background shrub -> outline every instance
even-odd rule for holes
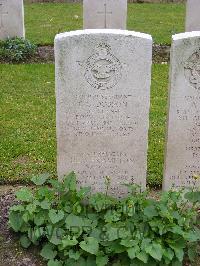
[[[7,40],[3,41],[0,42],[0,59],[3,61],[8,62],[12,62],[17,63],[27,61],[25,60],[29,59],[35,55],[37,50],[37,46],[34,44],[33,44],[28,40],[21,38],[8,38]]]

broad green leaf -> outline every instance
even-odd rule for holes
[[[91,188],[89,187],[84,187],[82,188],[77,192],[77,196],[82,199],[82,198],[86,197],[89,192],[90,194]]]
[[[62,243],[62,238],[64,234],[64,230],[61,228],[54,228],[51,235],[50,242],[55,245],[58,245]]]
[[[146,264],[148,260],[148,254],[144,251],[140,251],[142,252],[137,253],[136,257],[141,261],[145,263]]]
[[[31,203],[27,205],[26,210],[32,215],[36,210],[37,206],[35,204],[31,204]]]
[[[22,247],[27,248],[31,245],[31,241],[30,240],[26,235],[22,235],[20,238],[20,243]]]
[[[65,266],[89,266],[88,263],[86,263],[85,259],[83,257],[79,257],[81,258],[77,261],[75,261],[75,260],[70,258],[65,261]],[[94,266],[94,265],[95,264],[91,265]]]
[[[167,259],[168,258],[171,262],[174,256],[174,251],[173,253],[172,249],[168,248],[165,248],[163,253],[163,257],[164,255]]]
[[[148,218],[152,218],[158,215],[158,213],[155,207],[156,206],[149,206],[145,208],[144,211],[144,215],[148,217]]]
[[[200,240],[200,238],[197,232],[195,231],[191,231],[183,234],[184,238],[185,239],[190,242],[195,242],[199,240]]]
[[[138,244],[139,243],[135,240],[130,239],[132,240],[130,240],[128,239],[125,239],[121,240],[120,244],[126,247],[132,247]]]
[[[34,221],[37,226],[41,226],[44,222],[45,221],[45,217],[43,213],[41,212],[37,213],[34,215]]]
[[[38,239],[42,236],[44,235],[44,228],[42,227],[35,227],[34,232],[36,238]]]
[[[161,261],[163,254],[163,250],[161,245],[156,243],[153,243],[151,244],[145,248],[146,254],[147,252],[150,256],[159,261]]]
[[[45,200],[43,200],[40,204],[41,208],[45,210],[49,210],[51,206],[51,203],[49,201]]]
[[[46,265],[51,266],[62,266],[63,265],[60,261],[56,260],[49,260],[48,264]]]
[[[127,249],[126,247],[121,245],[119,242],[120,241],[112,241],[112,242],[105,242],[106,245],[107,244],[108,246],[108,243],[109,243],[108,250],[107,249],[108,253],[111,253],[111,251],[115,252],[117,254],[125,252]],[[104,243],[100,242],[102,243],[100,244],[104,244]],[[105,253],[107,253],[106,251]]]
[[[61,210],[57,210],[51,209],[49,212],[49,217],[52,223],[55,224],[62,220],[64,217],[64,212]]]
[[[176,225],[175,226],[174,225],[170,231],[174,233],[174,234],[183,235],[184,233],[180,226]]]
[[[43,235],[44,234],[44,230],[43,227],[36,227],[34,228],[29,228],[28,231],[28,235],[29,239],[33,242],[31,243],[37,244],[40,239]]]
[[[181,263],[183,261],[184,253],[183,249],[179,248],[174,248],[174,251],[176,256]]]
[[[63,249],[64,248],[66,248],[68,246],[75,246],[78,242],[75,237],[74,235],[72,239],[71,240],[70,236],[68,236],[62,240]]]
[[[49,177],[50,179],[50,175],[49,173],[45,173],[37,176],[33,176],[31,179],[31,180],[35,185],[40,186],[44,184],[46,183],[44,182],[46,182]]]
[[[97,254],[97,253],[99,249],[99,244],[97,240],[95,238],[91,237],[87,237],[85,240],[85,241],[80,242],[80,247],[87,252],[91,254],[95,254],[93,255]]]
[[[147,238],[143,238],[141,245],[141,249],[143,250],[144,248],[144,251],[146,247],[152,242],[151,239]]]
[[[174,250],[178,248],[183,249],[186,247],[186,243],[183,238],[179,237],[178,238],[177,240],[168,241],[169,246]]]
[[[56,179],[50,179],[48,182],[52,187],[54,191],[59,192],[63,191],[63,184],[60,180]]]
[[[111,208],[116,205],[116,199],[109,196],[107,196],[101,193],[96,193],[91,196],[89,200],[89,204],[98,212],[99,212],[106,209]]]
[[[104,266],[108,264],[108,256],[106,255],[102,255],[104,256],[97,256],[96,259],[96,265],[99,266]]]
[[[132,248],[128,248],[127,251],[128,255],[131,260],[135,258],[136,258],[136,252],[139,250],[139,246],[137,251],[137,248],[136,247],[130,247]]]
[[[118,211],[112,210],[108,210],[105,215],[104,217],[105,221],[105,222],[109,223],[119,221],[121,217],[121,213],[116,212]]]
[[[19,213],[15,212],[11,212],[9,216],[9,223],[12,228],[15,232],[18,232],[23,224],[23,222],[22,215]]]
[[[54,250],[54,246],[52,244],[48,243],[42,248],[40,255],[44,258],[48,260],[52,260],[56,257],[57,253],[58,252]]]
[[[92,266],[96,265],[96,260],[95,256],[91,255],[89,255],[88,257],[87,255],[86,264],[88,266]]]
[[[25,202],[31,202],[33,200],[33,196],[32,191],[28,188],[24,188],[20,189],[20,190],[16,192],[16,196],[17,200]]]
[[[104,227],[107,229],[105,236],[106,238],[105,240],[109,241],[113,241],[119,238],[119,232],[118,234],[119,228],[112,227],[108,226]]]
[[[71,191],[75,191],[76,189],[76,176],[75,172],[72,172],[70,173],[66,176],[64,178],[64,186]]]
[[[81,252],[77,251],[76,252],[72,249],[70,249],[68,254],[69,256],[69,258],[71,258],[75,260],[78,260],[79,259],[81,254],[79,253]]]
[[[24,214],[22,216],[23,221],[26,223],[27,223],[31,220],[33,220],[33,215],[32,215],[28,212],[24,212]]]
[[[92,226],[92,221],[86,218],[83,218],[79,216],[73,214],[69,214],[66,219],[65,221],[67,229],[70,229],[72,227],[83,228],[87,226]]]
[[[10,207],[10,211],[21,212],[25,211],[24,210],[24,206],[20,205],[15,205]]]
[[[173,260],[172,265],[173,266],[182,266],[182,262],[181,262],[177,260]]]
[[[194,191],[192,192],[187,192],[185,195],[185,199],[186,199],[193,203],[198,202],[200,202],[200,191]]]
[[[128,229],[124,228],[119,228],[118,232],[119,238],[124,239],[128,239],[130,235],[131,234],[130,229],[126,228]]]

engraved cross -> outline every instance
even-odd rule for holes
[[[0,28],[4,27],[3,26],[3,16],[8,15],[8,12],[4,12],[3,9],[4,9],[3,6],[2,2],[0,2]]]
[[[104,15],[104,28],[107,28],[107,15],[111,15],[113,13],[111,11],[107,11],[107,3],[104,3],[104,11],[97,12],[97,14],[101,14]]]

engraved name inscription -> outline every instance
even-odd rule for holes
[[[129,110],[131,109],[133,96],[128,94],[116,94],[112,95],[94,94],[95,95],[86,94],[82,95],[76,95],[73,101],[76,106],[80,106],[77,110],[73,115],[73,116],[66,114],[65,122],[64,125],[66,128],[67,135],[71,135],[78,137],[83,136],[92,137],[94,136],[109,135],[113,137],[116,136],[128,136],[136,131],[138,124],[138,119],[133,114],[129,114]],[[93,111],[93,110],[95,110],[95,115]],[[67,129],[71,128],[71,130],[67,130]]]

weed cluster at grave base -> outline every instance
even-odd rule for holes
[[[0,60],[2,61],[16,63],[24,62],[32,57],[36,54],[37,46],[33,44],[28,40],[26,40],[22,38],[16,38],[18,37],[14,38],[8,38],[7,40],[3,41],[0,42]]]
[[[16,232],[21,233],[20,242],[23,247],[27,248],[32,244],[42,246],[41,252],[41,256],[48,261],[48,266],[66,266],[85,265],[99,266],[110,265],[117,266],[121,265],[125,266],[142,265],[182,265],[184,255],[189,257],[190,261],[194,259],[197,247],[197,243],[200,239],[200,231],[197,226],[198,222],[197,210],[200,202],[200,191],[191,191],[183,194],[183,191],[173,192],[173,191],[162,193],[160,200],[158,201],[148,198],[148,192],[139,192],[139,187],[135,185],[127,185],[129,193],[126,198],[118,200],[102,193],[90,194],[90,188],[85,187],[78,190],[76,184],[76,175],[72,172],[61,181],[50,178],[48,174],[33,177],[32,181],[37,186],[36,189],[23,188],[16,193],[17,200],[22,203],[11,207],[9,217],[9,225]],[[106,188],[109,184],[109,180],[106,180]],[[187,207],[190,202],[190,208]]]

